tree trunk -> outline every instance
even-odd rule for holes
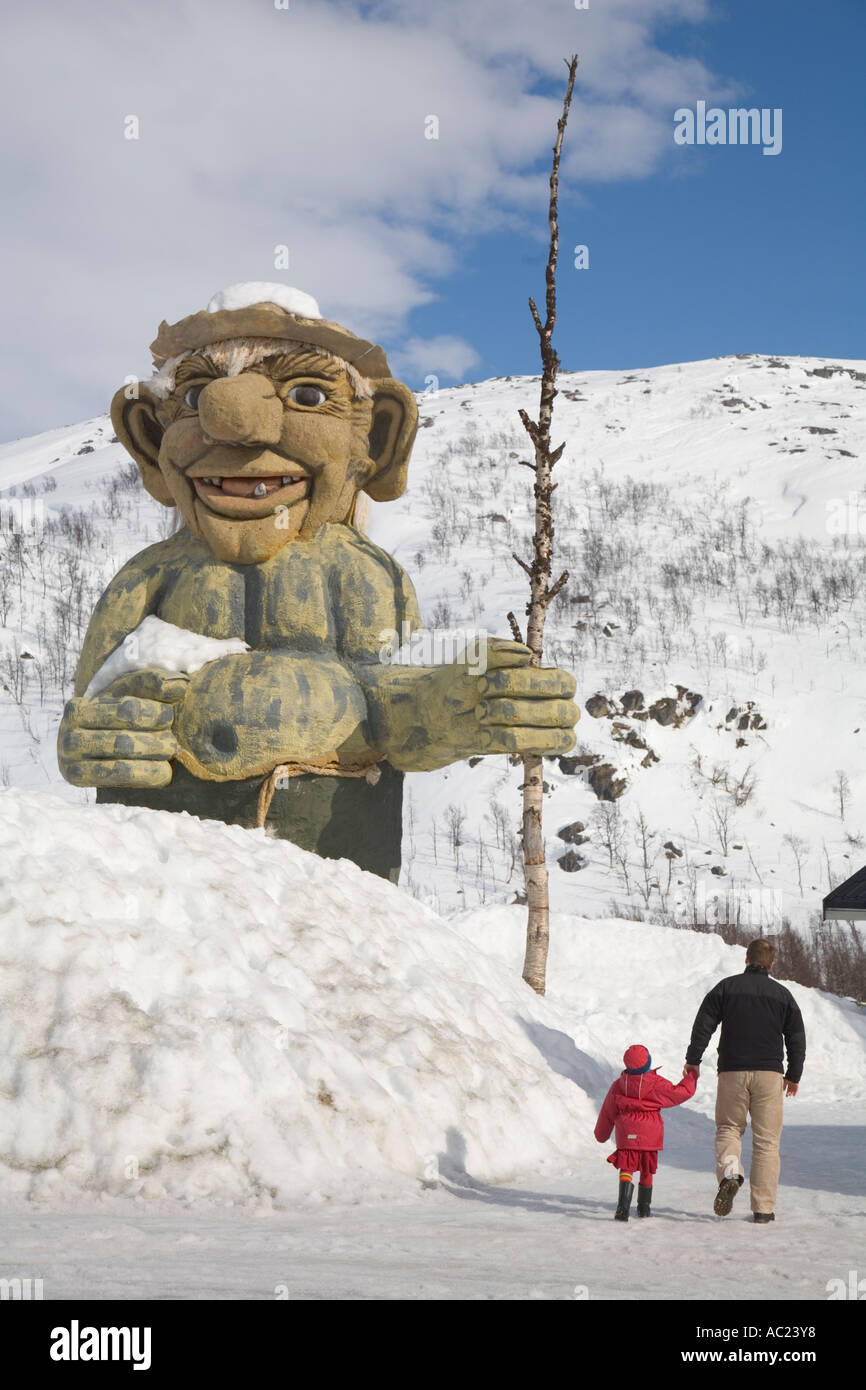
[[[532,421],[523,409],[518,413],[534,446],[534,463],[528,465],[534,470],[535,524],[531,565],[514,556],[530,579],[530,597],[526,607],[527,621],[526,645],[531,649],[533,666],[542,665],[544,625],[548,606],[569,577],[565,571],[551,587],[553,541],[552,470],[563,451],[564,445],[551,449],[550,438],[556,377],[560,361],[551,343],[556,317],[556,271],[558,252],[558,178],[561,149],[571,101],[578,59],[575,55],[568,61],[569,77],[554,148],[550,180],[549,220],[550,238],[546,275],[546,320],[542,323],[534,300],[530,298],[529,305],[539,337],[542,368],[538,421]],[[523,856],[528,916],[523,979],[540,995],[545,993],[549,930],[548,874],[545,855],[542,818],[543,792],[543,758],[537,754],[523,756]],[[513,633],[521,640],[516,620],[509,614]]]

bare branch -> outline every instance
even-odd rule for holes
[[[540,445],[540,428],[538,424],[530,418],[527,412],[523,409],[519,409],[519,415],[526,431],[532,440],[538,453]]]
[[[548,604],[552,601],[565,585],[569,577],[569,570],[564,570],[559,578],[547,591],[546,596],[546,600]]]
[[[514,639],[523,645],[523,638],[520,629],[513,611],[509,611],[507,617]]]

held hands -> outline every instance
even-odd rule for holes
[[[796,1097],[798,1090],[798,1084],[784,1078],[784,1095],[787,1097]],[[696,1081],[699,1076],[701,1067],[687,1064],[683,1068],[683,1077],[690,1073],[695,1074]]]

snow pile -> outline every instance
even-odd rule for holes
[[[91,680],[85,692],[86,697],[95,697],[121,675],[154,667],[175,673],[193,674],[209,662],[225,656],[249,652],[249,645],[238,639],[214,639],[163,621],[154,615],[148,615],[109,656]]]
[[[283,308],[292,315],[312,319],[321,319],[322,315],[314,297],[301,290],[278,283],[260,282],[239,282],[214,293],[207,306],[207,313],[213,313],[223,310],[235,310],[263,303],[271,303]]]
[[[520,981],[525,917],[520,908],[498,907],[446,921],[405,893],[347,863],[322,860],[259,832],[142,809],[113,806],[76,807],[41,794],[6,791],[0,797],[0,860],[4,867],[0,937],[4,1007],[0,1017],[0,1169],[3,1192],[60,1204],[106,1196],[280,1207],[301,1198],[370,1199],[464,1171],[480,1182],[601,1169],[606,1152],[591,1136],[597,1110],[627,1045],[642,1041],[667,1076],[678,1079],[694,1012],[712,983],[743,968],[743,953],[713,937],[620,921],[553,919],[549,998],[541,1001]],[[809,1049],[797,1118],[815,1103],[843,1101],[847,1111],[866,1097],[866,1021],[854,1005],[791,986],[804,1012]],[[712,1045],[693,1108],[709,1117],[714,1094]],[[668,1123],[686,1130],[698,1120],[677,1114]]]
[[[594,1107],[574,1082],[552,1070],[530,1033],[549,1014],[511,968],[481,955],[451,927],[399,890],[345,862],[325,861],[259,833],[187,817],[118,806],[76,807],[38,794],[7,791],[0,798],[0,851],[5,881],[0,945],[6,1005],[0,1019],[0,1168],[4,1193],[68,1202],[86,1193],[277,1205],[312,1194],[369,1195],[376,1185],[436,1177],[437,1156],[445,1154],[487,1180],[566,1161],[591,1142]]]

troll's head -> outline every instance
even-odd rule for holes
[[[321,318],[315,299],[284,286],[257,283],[234,286],[212,298],[207,308],[170,326],[163,321],[152,347],[156,374],[147,382],[122,386],[112,401],[111,416],[119,439],[138,464],[146,490],[164,505],[179,508],[192,533],[207,543],[219,559],[235,563],[261,563],[288,543],[312,538],[325,522],[351,522],[360,491],[381,502],[402,494],[417,423],[417,408],[411,390],[391,377],[384,350]]]

